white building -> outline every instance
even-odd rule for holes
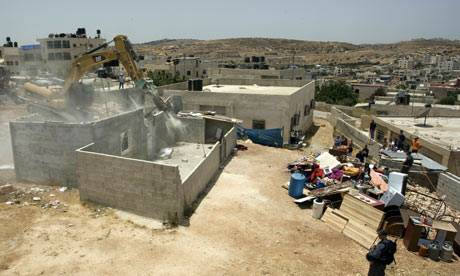
[[[21,59],[21,53],[19,48],[17,47],[1,46],[0,49],[0,60],[2,60],[2,64],[5,65],[8,72],[13,75],[19,75],[21,70],[20,71]]]
[[[198,57],[191,57],[183,56],[185,57],[171,59],[167,63],[170,69],[170,71],[173,75],[178,74],[181,78],[185,79],[204,78],[208,77],[208,68],[204,67],[200,58]]]
[[[51,34],[46,38],[36,39],[40,43],[41,49],[42,57],[46,70],[57,75],[65,76],[73,60],[77,58],[82,54],[89,50],[105,43],[105,39],[99,37],[99,34],[94,38],[87,36],[85,29],[81,28],[74,34],[67,34],[63,33],[59,34]]]
[[[204,86],[202,91],[164,90],[164,96],[171,96],[175,95],[181,97],[184,111],[214,111],[218,114],[236,118],[243,121],[242,126],[246,128],[263,129],[281,128],[284,143],[289,143],[290,138],[293,131],[304,133],[308,130],[312,123],[313,115],[315,87],[314,81],[310,81],[302,86],[273,86],[277,84],[282,85],[298,81],[282,80],[242,80],[241,85],[231,81],[229,85],[225,84],[227,80],[221,79],[218,86],[214,84]]]
[[[401,69],[413,69],[415,64],[414,60],[411,58],[405,58],[398,60],[398,67]]]

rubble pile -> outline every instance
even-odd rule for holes
[[[0,187],[0,202],[4,202],[4,204],[18,207],[31,206],[35,206],[39,207],[43,209],[58,209],[64,212],[67,212],[68,205],[58,200],[53,192],[64,192],[68,189],[66,187],[56,188],[48,187],[44,188],[38,187],[25,188],[17,187],[7,184]]]
[[[407,191],[405,197],[405,205],[410,209],[418,213],[421,213],[431,218],[435,218],[444,216],[448,217],[452,217],[452,220],[460,220],[460,211],[454,209],[450,207],[445,205],[442,198],[438,196],[436,192],[430,192],[428,188],[420,186],[414,183],[409,183]]]

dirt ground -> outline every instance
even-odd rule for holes
[[[326,224],[311,217],[311,210],[298,208],[281,185],[288,181],[289,176],[285,168],[287,163],[301,156],[304,152],[279,149],[245,143],[249,150],[238,152],[222,171],[212,188],[203,199],[189,221],[189,225],[175,228],[155,230],[121,219],[110,209],[80,203],[77,190],[59,192],[57,187],[43,187],[39,202],[30,201],[33,194],[27,194],[18,204],[10,205],[0,202],[0,275],[261,275],[367,275],[368,264],[365,258],[366,250],[353,241],[329,228]],[[454,275],[460,271],[460,262],[447,263],[430,261],[408,252],[399,241],[395,265],[387,269],[388,275]],[[331,127],[325,122],[318,122],[311,143],[316,151],[331,144]],[[0,171],[0,185],[12,182],[17,188],[29,189],[37,186],[15,183],[12,171]],[[60,205],[55,208],[42,204],[59,199]]]

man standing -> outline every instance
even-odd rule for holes
[[[412,165],[413,165],[414,160],[412,156],[412,155],[408,149],[406,152],[406,157],[405,161],[404,161],[402,166],[401,173],[403,173],[408,174]]]
[[[411,142],[411,147],[412,153],[418,153],[418,152],[420,149],[422,147],[418,137],[415,137]]]
[[[374,140],[375,133],[376,127],[377,126],[374,120],[372,120],[369,127],[370,135],[371,139]]]
[[[400,129],[400,133],[398,139],[398,144],[397,146],[398,150],[404,150],[404,146],[406,137],[405,136],[402,129],[401,131]]]
[[[378,244],[372,247],[368,253],[367,252],[366,258],[370,263],[369,271],[367,276],[385,276],[385,269],[387,265],[391,264],[394,260],[394,255],[396,251],[396,243],[392,241],[387,239],[387,233],[383,230],[378,231],[378,237],[380,240]]]
[[[119,83],[119,89],[124,89],[125,78],[124,75],[123,70],[121,70],[118,77]]]

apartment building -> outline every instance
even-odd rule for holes
[[[58,34],[51,34],[46,38],[36,39],[40,44],[42,58],[43,60],[45,69],[51,73],[62,76],[66,74],[73,60],[79,57],[83,53],[95,47],[102,45],[106,40],[100,37],[100,31],[94,38],[87,36],[85,28],[79,28],[76,33],[72,33],[68,34],[64,33]]]

